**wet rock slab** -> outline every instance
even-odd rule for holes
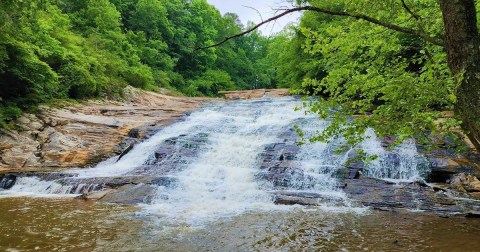
[[[468,212],[480,210],[480,201],[466,197],[455,197],[454,193],[447,190],[439,190],[432,186],[421,182],[401,183],[393,183],[388,181],[364,177],[359,179],[345,179],[346,186],[344,190],[351,199],[365,206],[373,207],[375,209],[386,210],[404,209],[426,211],[441,215],[466,215]]]

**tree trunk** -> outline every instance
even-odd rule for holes
[[[480,41],[477,26],[476,12],[474,0],[439,0],[442,12],[445,29],[445,48],[448,59],[448,65],[454,75],[460,79],[456,91],[457,101],[455,109],[456,114],[461,118],[463,128],[474,145],[480,152],[480,58]]]

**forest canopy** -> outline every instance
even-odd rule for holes
[[[374,128],[379,136],[397,136],[398,142],[413,137],[426,142],[431,141],[431,133],[456,138],[454,131],[468,122],[467,135],[479,129],[477,100],[473,91],[468,98],[469,75],[477,81],[475,68],[463,80],[459,65],[452,74],[449,50],[444,43],[444,14],[448,7],[443,1],[411,0],[369,1],[365,0],[343,1],[305,0],[288,1],[294,7],[305,10],[298,24],[287,27],[281,32],[268,37],[255,30],[216,46],[211,45],[256,26],[252,23],[243,24],[235,12],[223,15],[205,0],[45,0],[27,1],[5,0],[0,2],[0,124],[4,128],[24,110],[34,109],[37,104],[59,99],[82,99],[96,97],[119,97],[126,85],[153,91],[168,89],[189,96],[215,96],[221,90],[286,87],[296,94],[320,96],[320,101],[306,104],[308,109],[331,122],[329,127],[311,140],[328,141],[331,137],[342,136],[350,146],[358,144],[367,128]],[[456,110],[457,117],[444,118],[444,111]],[[460,1],[473,6],[474,0]]]
[[[228,43],[224,46],[196,52],[196,46],[209,44],[231,34],[240,32],[244,26],[234,12],[223,15],[205,0],[44,0],[26,1],[6,0],[0,2],[0,123],[4,127],[24,110],[33,109],[37,104],[59,99],[80,99],[98,97],[118,97],[126,85],[154,91],[165,88],[191,96],[215,96],[219,90],[246,89],[272,87],[273,72],[270,65],[263,62],[267,55],[268,39],[257,32]]]

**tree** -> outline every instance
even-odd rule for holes
[[[229,40],[249,33],[264,24],[296,11],[304,11],[361,21],[404,34],[410,38],[417,38],[424,42],[419,53],[424,54],[416,63],[403,60],[397,64],[407,64],[405,69],[414,66],[417,70],[417,79],[425,78],[422,82],[435,81],[438,76],[445,76],[440,60],[433,58],[431,51],[440,48],[447,54],[448,66],[456,81],[456,85],[451,85],[445,80],[445,90],[453,86],[452,98],[444,99],[445,103],[452,102],[458,119],[473,144],[480,150],[480,86],[479,73],[480,61],[479,42],[476,18],[476,8],[474,0],[439,0],[440,4],[430,1],[415,1],[415,8],[410,7],[413,2],[408,3],[404,0],[394,1],[367,1],[363,0],[330,2],[321,0],[299,0],[296,7],[285,9],[279,14],[241,33],[229,37],[209,47],[217,46]],[[389,101],[406,101],[399,90],[385,90],[366,99],[360,91],[366,90],[354,85],[355,89],[347,89],[350,80],[344,80],[338,79],[335,88],[328,90],[330,99],[339,103],[330,103],[339,106],[343,102],[351,101],[351,97],[356,97],[351,103],[354,109],[347,109],[346,113],[359,112],[377,114],[378,118],[383,114],[395,119],[392,115],[396,114],[394,103],[385,107],[383,103],[388,102],[383,96],[389,91],[396,96]],[[440,117],[440,113],[434,113],[434,107],[440,104],[432,98],[434,91],[444,92],[439,89],[430,89],[424,86],[430,100],[418,106],[402,112],[420,112],[422,116],[411,117],[404,113],[407,117],[403,121],[405,126],[410,120],[410,129],[400,133],[400,139],[421,135],[426,131],[436,129],[435,120]],[[316,140],[326,140],[329,136],[337,134],[352,135],[359,136],[373,121],[366,119],[353,123],[341,115],[329,132]],[[321,50],[314,45],[321,36],[316,36],[314,31],[305,30],[306,34],[310,33],[310,45],[305,46],[313,53]],[[326,117],[325,110],[313,104],[312,111],[317,112]],[[456,125],[456,121],[452,120],[442,125],[449,129]],[[430,15],[427,20],[413,10],[420,10],[423,14]],[[355,99],[368,100],[369,104],[359,104]],[[359,137],[352,137],[350,143],[359,142]],[[344,110],[346,106],[340,106],[337,110]],[[438,22],[441,18],[436,17],[443,17],[443,23]],[[384,133],[389,132],[388,128]]]
[[[452,72],[458,79],[459,84],[456,90],[457,100],[455,111],[461,119],[463,128],[476,148],[480,151],[480,48],[480,42],[477,25],[476,7],[474,0],[440,0],[440,4],[443,16],[445,31],[445,48],[448,58],[448,65]]]
[[[190,95],[203,95],[216,96],[219,89],[251,88],[257,81],[265,86],[269,81],[269,64],[262,61],[265,57],[268,40],[259,33],[231,43],[226,47],[209,49],[197,53],[191,45],[205,45],[231,33],[240,32],[242,25],[237,14],[231,13],[222,18],[219,11],[203,0],[53,0],[31,1],[1,0],[0,5],[0,127],[8,128],[11,122],[20,115],[22,111],[33,109],[40,103],[48,103],[55,99],[82,99],[94,97],[117,97],[122,95],[123,86],[129,85],[156,92],[163,88],[167,88]]]

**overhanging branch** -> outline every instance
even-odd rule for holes
[[[402,5],[405,10],[415,19],[419,21],[420,19],[421,21],[421,17],[417,14],[412,11],[407,5],[405,2],[405,0],[401,0]]]
[[[310,11],[322,13],[330,15],[337,16],[349,17],[366,21],[386,28],[392,30],[416,36],[432,44],[440,46],[444,46],[443,40],[429,36],[429,35],[421,31],[393,24],[387,23],[369,16],[362,14],[351,13],[344,11],[337,11],[318,7],[310,6],[305,6],[301,7],[298,7],[287,9],[283,12],[268,19],[263,21],[256,25],[246,30],[241,33],[225,38],[221,41],[209,46],[195,48],[195,50],[199,50],[206,49],[218,46],[223,44],[233,39],[249,34],[263,25],[280,18],[284,16],[294,12],[305,11]]]

